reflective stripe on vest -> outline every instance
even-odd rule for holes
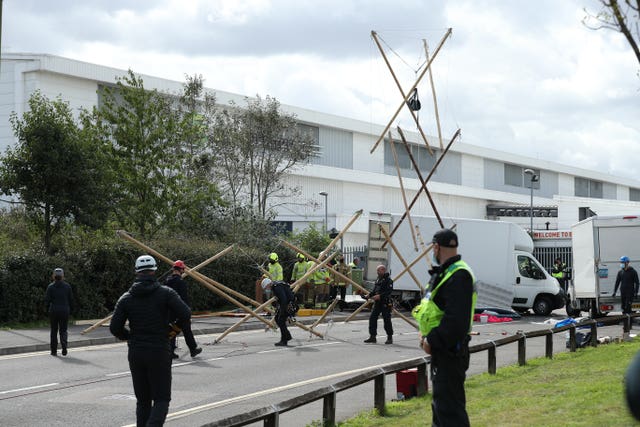
[[[434,301],[435,295],[441,286],[457,271],[461,269],[468,271],[474,284],[472,298],[469,332],[471,331],[477,298],[477,293],[475,289],[475,279],[472,271],[468,265],[463,260],[459,260],[448,267],[444,276],[431,292],[426,294],[419,305],[412,310],[412,315],[418,323],[420,332],[422,336],[428,335],[430,331],[439,325],[445,312],[440,309]]]

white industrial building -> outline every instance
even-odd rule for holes
[[[566,238],[571,225],[591,214],[628,214],[640,212],[640,182],[607,174],[466,144],[456,140],[427,185],[441,216],[498,219],[516,222],[526,229],[530,228],[529,209],[533,206],[533,229],[537,245],[544,246],[545,239]],[[363,214],[345,236],[345,245],[366,245],[369,223],[383,213],[403,213],[405,209],[396,168],[388,142],[381,144],[371,155],[370,151],[384,126],[282,104],[283,111],[295,114],[300,123],[310,128],[317,138],[320,154],[307,166],[291,175],[292,184],[302,187],[302,195],[279,208],[277,220],[294,229],[304,228],[310,222],[321,224],[327,219],[327,227],[341,229],[358,209],[363,209]],[[0,68],[0,149],[15,142],[8,119],[11,112],[22,113],[31,94],[37,89],[52,99],[58,96],[69,102],[72,109],[89,108],[100,103],[96,92],[101,85],[114,84],[116,76],[124,76],[126,71],[44,54],[3,53]],[[402,129],[412,145],[412,152],[423,176],[427,176],[441,151],[435,138],[430,139],[432,147],[437,148],[435,156],[429,155],[421,138],[409,129]],[[402,145],[396,145],[409,203],[421,185]],[[175,93],[180,91],[183,83],[142,75],[145,87]],[[423,193],[412,211],[413,215],[434,215],[427,199]],[[245,96],[215,91],[218,104],[225,104],[232,100],[243,106]],[[533,203],[531,203],[531,175],[524,174],[525,169],[532,169],[539,178],[533,185]],[[444,146],[453,135],[445,135]]]

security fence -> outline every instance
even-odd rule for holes
[[[203,425],[202,427],[238,427],[262,421],[265,427],[278,427],[280,414],[323,399],[323,408],[322,417],[324,426],[334,426],[336,422],[335,414],[337,401],[337,393],[374,380],[373,405],[381,415],[385,415],[385,376],[404,370],[417,368],[417,396],[424,395],[427,391],[427,365],[430,361],[430,355],[406,361],[388,364],[359,374],[355,376],[331,385],[317,389],[292,399]],[[493,341],[470,346],[470,353],[487,352],[487,372],[495,375],[497,368],[497,348],[517,342],[518,348],[518,363],[521,367],[526,364],[526,342],[530,339],[545,337],[545,357],[553,358],[553,334],[569,331],[568,347],[570,352],[575,352],[578,347],[575,331],[579,328],[589,328],[591,337],[588,345],[598,346],[598,327],[623,323],[623,334],[630,331],[632,326],[632,318],[639,317],[639,314],[612,316],[583,322],[579,324],[570,324],[555,328],[524,332],[520,331],[516,334]]]

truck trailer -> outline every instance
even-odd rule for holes
[[[593,216],[575,224],[571,227],[572,235],[573,268],[572,281],[568,289],[570,303],[567,309],[570,315],[578,315],[582,311],[589,312],[592,317],[598,317],[611,312],[621,312],[620,289],[616,297],[612,296],[617,275],[620,268],[620,257],[629,256],[631,266],[639,266],[640,260],[640,215],[620,215],[618,216]],[[632,304],[632,310],[640,310],[640,303],[635,298]]]
[[[458,251],[474,272],[478,297],[478,307],[511,308],[519,312],[525,312],[531,308],[537,315],[548,315],[553,310],[564,306],[566,298],[556,279],[551,276],[532,255],[533,242],[528,233],[516,224],[500,221],[457,218],[442,218],[446,228],[454,227],[460,241]],[[441,228],[435,217],[411,215],[411,221],[404,219],[391,239],[394,244],[386,246],[388,264],[392,277],[400,272],[428,246],[434,233]],[[412,305],[420,301],[422,291],[415,279],[424,287],[428,285],[430,265],[428,261],[431,253],[411,268],[414,277],[404,273],[394,284],[394,293],[397,298]],[[390,215],[390,224],[392,230],[400,220],[402,215]],[[414,226],[415,233],[412,237],[410,223]]]

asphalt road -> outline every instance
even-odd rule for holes
[[[322,340],[298,328],[291,328],[294,339],[290,348],[273,347],[280,336],[272,331],[259,330],[235,332],[219,343],[213,344],[217,335],[196,337],[205,349],[199,358],[191,360],[182,340],[181,358],[173,364],[173,397],[166,426],[195,426],[272,404],[336,382],[377,365],[424,356],[417,344],[417,332],[400,318],[394,318],[394,345],[383,345],[385,336],[379,336],[378,344],[363,344],[367,335],[367,321],[331,322],[319,326],[317,330],[327,335]],[[117,344],[72,348],[67,357],[54,357],[45,352],[0,356],[0,425],[7,426],[122,426],[135,424],[135,403],[126,356],[126,344]],[[551,327],[542,323],[548,318],[529,315],[513,322],[493,324],[475,324],[472,344],[495,340],[522,330],[526,332]],[[373,407],[373,382],[337,394],[337,417],[341,420]],[[322,417],[322,402],[295,409],[280,416],[280,426],[304,426]],[[498,366],[517,363],[517,343],[497,349]],[[527,358],[544,356],[544,338],[527,339]],[[469,375],[487,371],[487,354],[483,352],[473,355]],[[386,383],[387,401],[396,398],[395,375],[388,375]],[[564,333],[554,334],[554,352],[566,351]],[[599,335],[622,336],[622,326],[606,327]],[[565,318],[564,312],[558,311],[552,316],[556,319]],[[379,320],[379,333],[384,332]]]

